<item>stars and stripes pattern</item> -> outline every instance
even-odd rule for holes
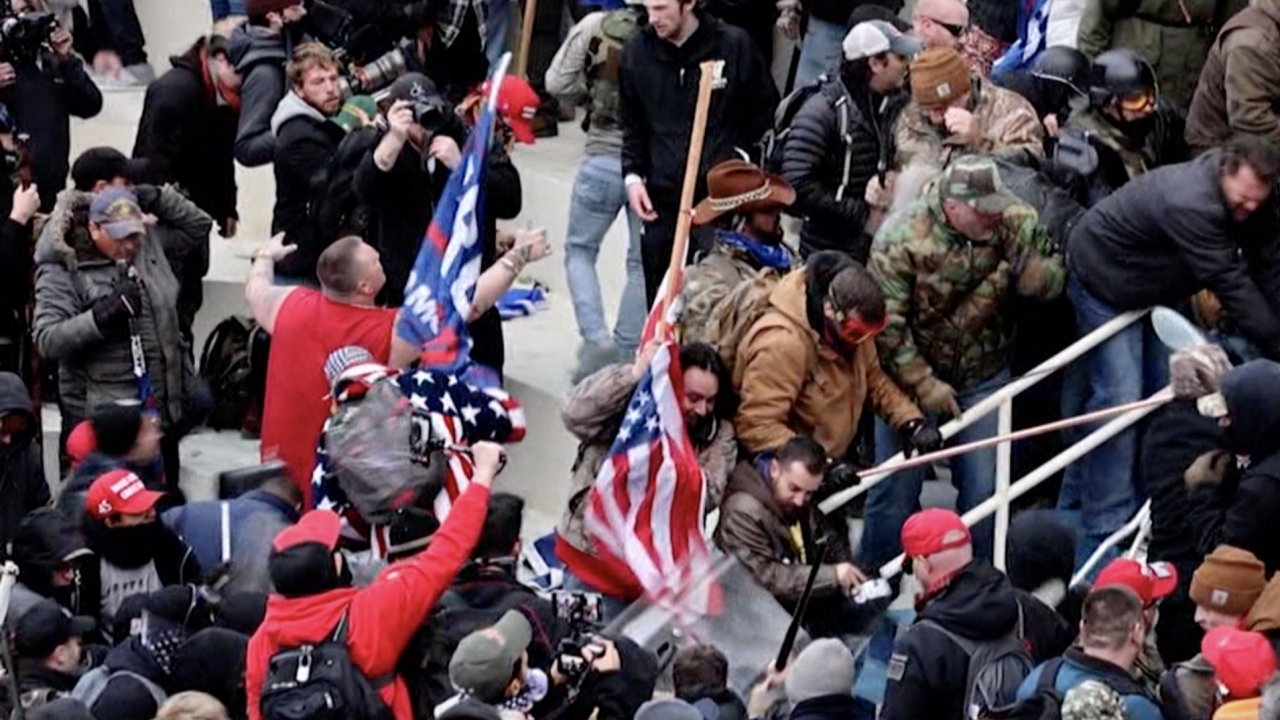
[[[619,432],[589,494],[585,525],[610,573],[629,584],[639,583],[651,599],[675,604],[698,615],[709,611],[711,603],[708,583],[692,583],[710,562],[703,531],[704,501],[704,479],[697,454],[689,438],[682,409],[683,375],[673,329],[678,310],[674,300],[668,305],[667,283],[680,287],[683,272],[667,275],[645,326],[641,348],[658,339],[663,342],[636,388],[628,404]]]

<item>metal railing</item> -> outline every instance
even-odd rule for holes
[[[964,514],[963,519],[969,527],[995,514],[995,541],[993,563],[998,569],[1005,569],[1010,504],[1076,460],[1127,429],[1174,396],[1167,386],[1133,409],[1115,417],[1054,457],[1016,481],[1011,483],[1011,439],[997,444],[995,490],[993,495]],[[1082,356],[1147,315],[1151,310],[1126,312],[1103,324],[1025,374],[1009,383],[939,429],[944,438],[949,438],[993,412],[998,412],[997,435],[1003,437],[1012,433],[1012,409],[1014,397]],[[830,513],[889,477],[897,467],[880,473],[874,468],[861,476],[859,484],[835,494],[818,505],[822,513]],[[1101,554],[1129,535],[1149,518],[1149,503],[1134,519],[1105,543],[1081,572],[1088,570]],[[904,556],[900,555],[880,568],[881,577],[890,577],[900,571]],[[900,451],[877,467],[884,468],[900,464],[906,459]]]

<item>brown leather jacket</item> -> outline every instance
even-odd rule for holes
[[[1251,134],[1270,141],[1273,145],[1280,142],[1280,54],[1275,53],[1280,40],[1280,3],[1276,0],[1258,0],[1253,6],[1238,13],[1225,24],[1211,46],[1192,99],[1186,123],[1186,141],[1197,155],[1218,145],[1234,133]]]
[[[806,312],[806,275],[802,267],[782,279],[770,298],[772,309],[756,322],[743,339],[734,367],[734,384],[739,390],[741,401],[735,423],[740,442],[751,455],[779,448],[795,434],[811,435],[833,457],[843,456],[856,433],[861,413],[868,398],[875,412],[896,428],[923,415],[904,392],[882,371],[874,342],[862,342],[852,363],[838,355],[810,326]]]
[[[716,533],[716,542],[721,549],[737,558],[772,595],[791,610],[803,594],[811,566],[804,563],[787,524],[773,498],[769,484],[751,462],[738,463],[731,474]],[[831,518],[823,515],[814,503],[801,527],[805,547],[803,558],[812,558],[815,553],[815,541],[824,536],[828,543],[825,561],[815,580],[814,599],[840,593],[834,564],[853,561],[847,539],[847,531]]]

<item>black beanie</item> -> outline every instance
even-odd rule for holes
[[[288,598],[304,597],[324,592],[342,586],[343,582],[335,569],[331,550],[322,543],[314,542],[304,542],[281,550],[273,549],[268,562],[269,575],[277,593]]]
[[[127,454],[135,445],[141,428],[142,414],[140,405],[126,405],[110,403],[96,407],[90,419],[99,451],[113,457],[121,457]]]
[[[219,605],[216,626],[238,632],[250,636],[254,634],[265,618],[268,597],[266,593],[250,591],[240,591],[224,594]]]

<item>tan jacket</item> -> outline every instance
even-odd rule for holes
[[[557,528],[558,536],[579,551],[595,555],[594,547],[585,530],[585,501],[614,440],[623,414],[637,383],[632,375],[630,364],[615,364],[607,367],[585,379],[570,391],[563,404],[562,420],[567,430],[580,441],[577,457],[573,466],[570,493],[566,509]],[[710,444],[699,448],[699,463],[703,471],[706,490],[706,513],[718,508],[724,493],[729,473],[736,461],[737,451],[733,423],[721,421]]]
[[[913,162],[945,167],[954,156],[970,153],[993,154],[1009,154],[1025,151],[1037,156],[1043,156],[1043,127],[1033,107],[1026,99],[1015,93],[974,77],[970,108],[979,129],[979,137],[969,145],[959,145],[950,140],[945,130],[937,128],[929,122],[927,111],[913,101],[902,112],[895,133],[897,167],[902,168]]]
[[[826,525],[826,517],[813,505],[801,528],[805,547],[803,557],[773,497],[768,481],[752,464],[744,461],[738,464],[732,474],[716,532],[716,543],[721,549],[737,558],[774,597],[790,608],[800,600],[812,566],[809,558],[814,558],[816,541],[825,535],[828,545],[823,565],[815,579],[814,598],[834,594],[840,590],[834,565],[853,560],[844,528]]]
[[[1198,154],[1218,145],[1235,133],[1256,135],[1269,141],[1273,146],[1280,142],[1280,55],[1275,51],[1280,42],[1280,0],[1258,0],[1248,10],[1238,13],[1227,22],[1211,46],[1192,99],[1186,123],[1186,140],[1191,149]]]
[[[844,455],[856,432],[863,407],[869,398],[876,413],[896,428],[923,415],[881,368],[873,341],[860,344],[853,362],[844,359],[825,343],[810,326],[806,312],[806,272],[800,268],[782,279],[770,298],[772,308],[747,332],[736,357],[734,385],[739,389],[741,401],[735,423],[739,440],[751,455],[779,448],[796,434],[812,435],[833,458]]]

